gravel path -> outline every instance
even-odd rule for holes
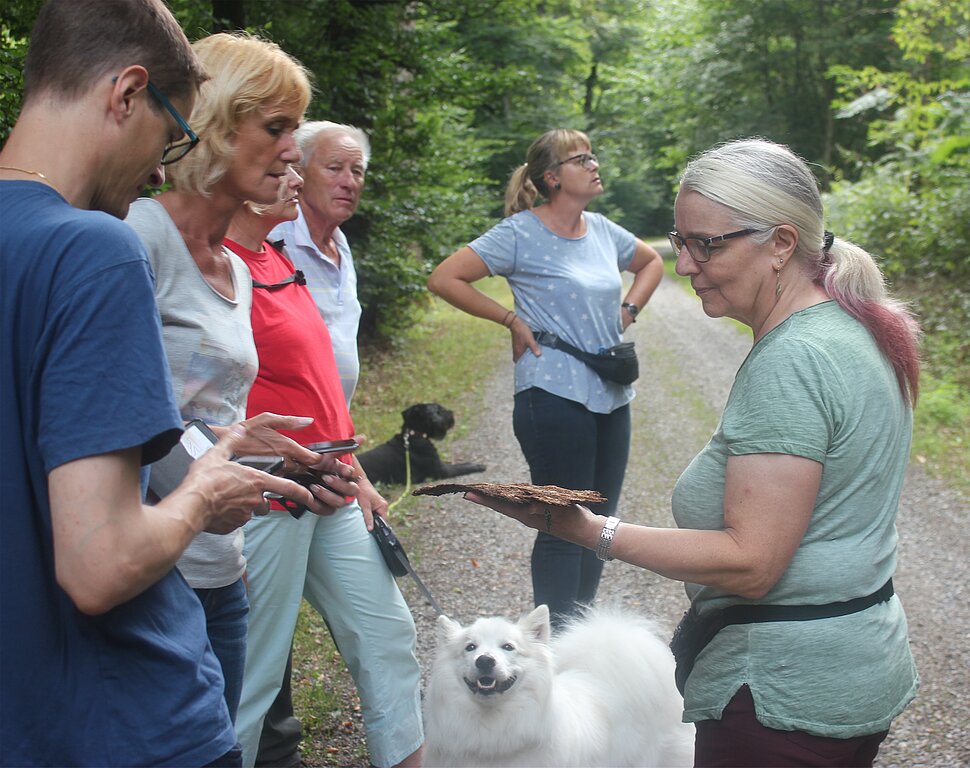
[[[966,735],[970,730],[970,594],[965,527],[970,515],[958,496],[914,466],[909,473],[899,514],[900,566],[895,581],[909,618],[913,649],[922,679],[920,695],[896,723],[876,762],[880,766],[970,766]],[[729,322],[708,320],[696,299],[666,278],[628,337],[637,342],[642,374],[633,408],[634,439],[620,513],[626,520],[653,525],[671,526],[669,496],[677,476],[712,433],[736,371],[750,348],[750,338]],[[455,496],[423,497],[413,502],[414,522],[402,537],[420,574],[446,613],[464,624],[483,614],[515,616],[532,608],[529,558],[533,533],[514,522]],[[528,472],[511,430],[512,392],[510,360],[504,355],[496,361],[494,377],[467,403],[451,404],[469,428],[465,436],[447,445],[447,455],[486,461],[488,472],[466,478],[471,482],[528,482]],[[682,586],[623,563],[613,562],[606,567],[598,598],[644,612],[672,629],[686,607]],[[418,626],[419,656],[426,671],[435,651],[435,616],[408,579],[399,579]]]

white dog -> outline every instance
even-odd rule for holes
[[[466,628],[444,616],[438,618],[438,646],[425,697],[426,766],[692,766],[694,726],[681,722],[683,701],[674,684],[674,666],[671,653],[651,622],[633,614],[594,609],[550,640],[549,610],[542,605],[515,623],[502,618],[481,618]]]

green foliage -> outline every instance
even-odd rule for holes
[[[316,91],[308,116],[356,124],[370,133],[374,150],[360,212],[346,225],[358,266],[366,335],[393,340],[421,315],[427,271],[499,217],[505,183],[539,133],[561,124],[587,130],[601,159],[606,192],[593,205],[633,231],[654,234],[669,228],[677,174],[691,155],[717,142],[743,135],[761,135],[788,143],[813,164],[824,186],[831,189],[832,227],[878,252],[891,279],[944,279],[967,285],[970,232],[966,178],[970,171],[970,106],[968,102],[970,6],[965,0],[454,0],[447,2],[375,2],[371,0],[239,0],[215,4],[210,0],[169,0],[174,13],[192,39],[222,27],[228,14],[279,44],[313,71]],[[8,0],[0,25],[0,133],[8,132],[18,106],[25,39],[41,0]]]
[[[432,266],[484,226],[490,199],[482,169],[486,159],[483,145],[471,130],[473,94],[477,91],[467,59],[453,42],[453,23],[428,5],[311,0],[296,7],[272,2],[248,3],[247,18],[260,21],[256,31],[277,41],[315,73],[316,94],[307,117],[356,124],[370,134],[373,151],[360,213],[345,226],[354,248],[363,311],[362,332],[371,336],[395,336],[415,320],[414,305],[426,300],[425,279]]]
[[[0,147],[4,144],[15,122],[20,109],[23,87],[23,79],[22,75],[27,49],[29,35],[43,0],[5,0],[0,15]]]
[[[830,228],[880,255],[884,271],[902,293],[910,295],[926,333],[924,356],[931,381],[940,381],[940,391],[926,393],[931,404],[952,386],[970,387],[970,334],[967,327],[970,305],[970,121],[970,5],[960,0],[902,0],[892,36],[900,51],[899,67],[885,72],[872,66],[855,71],[842,67],[832,68],[840,88],[841,115],[869,114],[869,144],[880,149],[879,161],[866,165],[857,181],[836,182],[827,198]]]
[[[952,381],[938,379],[931,374],[922,376],[922,392],[914,416],[914,435],[912,452],[917,462],[927,466],[931,473],[944,478],[970,500],[970,395],[967,388]]]
[[[0,24],[0,144],[5,142],[15,122],[20,109],[21,96],[23,88],[22,70],[27,48],[27,39],[23,37],[14,37],[10,29],[4,24]]]

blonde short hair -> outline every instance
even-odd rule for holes
[[[197,41],[192,46],[210,78],[202,86],[189,122],[201,139],[198,147],[181,160],[166,169],[175,189],[204,195],[229,170],[233,155],[232,139],[241,122],[260,109],[281,107],[294,109],[302,118],[312,96],[308,71],[299,62],[281,49],[277,44],[243,33],[218,33]]]

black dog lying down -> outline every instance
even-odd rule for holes
[[[401,431],[386,442],[356,455],[370,481],[391,484],[402,484],[406,482],[404,435],[408,436],[410,452],[411,476],[412,482],[446,478],[484,471],[487,466],[477,463],[444,463],[431,440],[443,438],[455,424],[453,412],[436,403],[423,403],[410,406],[402,412],[403,426]]]

